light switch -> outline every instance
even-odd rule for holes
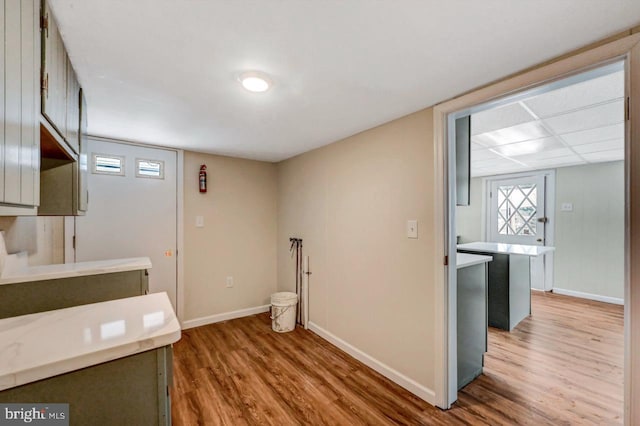
[[[562,203],[561,206],[561,211],[569,212],[573,211],[573,204],[571,203]]]
[[[407,236],[408,238],[417,239],[418,237],[418,225],[417,220],[408,220],[407,223]]]
[[[204,227],[204,217],[202,216],[196,216],[196,222],[195,226],[198,227]]]

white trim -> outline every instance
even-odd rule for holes
[[[177,262],[176,291],[176,315],[180,321],[185,316],[184,291],[184,203],[184,150],[177,150],[177,171],[176,182],[177,188],[176,199],[177,213],[177,237],[176,258]]]
[[[552,293],[580,298],[586,299],[608,303],[620,305],[624,305],[624,299],[588,293],[577,291],[558,288],[554,288]]]
[[[229,320],[253,315],[268,312],[271,305],[263,305],[260,306],[249,308],[223,313],[198,318],[185,321],[181,323],[183,330]]]
[[[436,396],[434,391],[418,383],[412,379],[374,358],[331,333],[311,321],[308,328],[322,338],[384,376],[432,405],[436,404]]]

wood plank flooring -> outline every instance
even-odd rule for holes
[[[490,329],[484,374],[459,392],[459,400],[451,410],[443,411],[431,406],[310,332],[300,329],[284,334],[271,333],[268,315],[264,314],[187,330],[174,348],[174,384],[172,390],[172,420],[175,425],[392,425],[396,424],[413,425],[478,424],[501,425],[526,424],[622,424],[623,392],[623,308],[619,306],[556,295],[533,292],[532,301],[533,316],[523,321],[512,333]]]

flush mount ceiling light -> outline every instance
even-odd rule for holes
[[[247,90],[251,92],[259,93],[267,91],[272,85],[271,81],[265,74],[254,71],[246,72],[240,75],[239,80],[243,87]]]

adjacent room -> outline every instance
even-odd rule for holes
[[[640,206],[640,4],[636,2],[542,0],[533,2],[368,1],[0,0],[0,141],[0,421],[81,425],[189,425],[640,424]]]
[[[625,144],[624,63],[617,62],[509,97],[456,120],[456,161],[461,170],[457,172],[456,240],[459,257],[457,264],[458,389],[473,396],[480,385],[498,394],[501,387],[491,381],[498,378],[517,388],[533,383],[541,385],[538,392],[529,389],[530,403],[545,401],[556,409],[572,411],[576,405],[613,414],[611,421],[622,419],[623,406],[624,312]]]

